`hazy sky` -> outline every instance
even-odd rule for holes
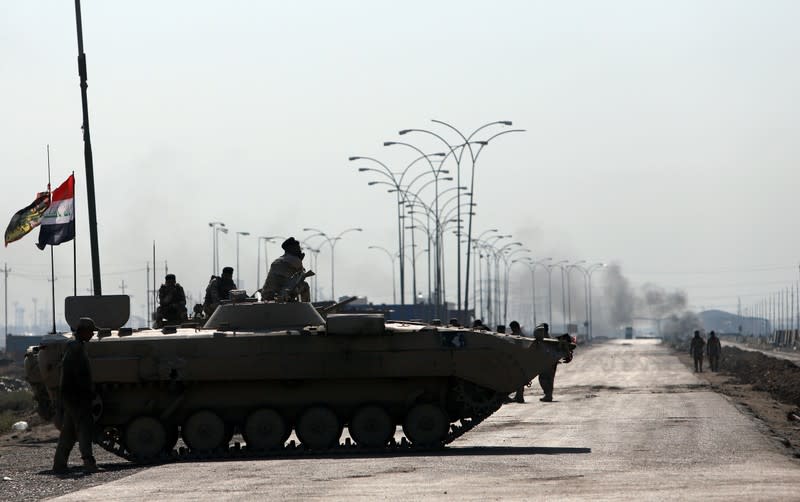
[[[144,269],[156,240],[161,281],[164,259],[188,292],[198,296],[211,274],[211,220],[223,220],[231,229],[252,232],[241,241],[241,274],[249,291],[256,287],[256,235],[303,235],[302,227],[317,227],[331,233],[359,225],[365,232],[347,234],[337,246],[336,294],[366,294],[374,301],[391,301],[389,259],[366,246],[396,247],[395,200],[346,159],[352,155],[374,156],[400,169],[414,158],[403,148],[381,146],[402,128],[433,128],[430,118],[448,121],[466,132],[492,120],[510,120],[528,132],[500,137],[483,151],[476,177],[477,231],[496,227],[524,242],[540,258],[619,262],[633,283],[655,282],[669,288],[685,288],[692,307],[735,309],[738,295],[746,305],[797,280],[799,236],[793,233],[798,158],[800,3],[788,1],[570,1],[434,2],[82,1],[104,293],[117,293],[122,280],[132,288],[134,312],[144,304]],[[50,144],[54,186],[75,170],[77,180],[79,290],[89,288],[90,266],[74,11],[72,1],[0,2],[0,164],[3,170],[0,217],[8,219],[46,186],[46,143]],[[30,308],[33,296],[48,302],[49,254],[34,247],[38,231],[1,251],[11,270],[9,299]],[[58,307],[71,289],[71,245],[56,247]],[[235,239],[230,234],[221,240],[221,262],[235,266]],[[329,253],[322,253],[318,273],[323,293],[329,289]],[[403,136],[428,152],[441,149],[423,136]]]

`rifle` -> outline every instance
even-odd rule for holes
[[[299,293],[298,293],[297,289],[303,282],[307,278],[315,275],[314,271],[301,271],[294,274],[290,277],[286,284],[276,296],[276,301],[283,302],[295,301],[295,299]]]

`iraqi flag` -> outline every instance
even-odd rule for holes
[[[75,236],[74,197],[74,175],[70,175],[68,179],[52,192],[51,202],[41,219],[39,236],[37,246],[42,250],[48,245],[55,245],[72,240]]]

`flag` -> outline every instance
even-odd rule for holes
[[[57,245],[75,238],[74,199],[74,175],[70,175],[67,180],[52,192],[51,202],[41,219],[40,232],[37,247],[42,250],[48,245]]]
[[[5,232],[5,246],[12,242],[20,239],[40,224],[42,216],[48,208],[50,203],[50,196],[49,192],[41,192],[36,195],[35,199],[31,204],[15,213],[12,217],[10,222]]]

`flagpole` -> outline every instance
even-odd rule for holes
[[[55,288],[54,265],[54,255],[53,244],[50,245],[51,271],[51,281],[52,315],[52,334],[56,334],[55,302]],[[48,192],[52,198],[51,185],[50,153],[49,143],[47,144],[47,160],[48,182]]]
[[[77,221],[75,208],[77,207],[77,204],[74,186],[75,185],[73,182],[73,223],[75,231],[75,235],[73,237],[73,291],[74,296],[77,296],[77,276],[76,253],[77,231]],[[72,171],[73,180],[74,178],[74,171]]]
[[[84,152],[87,189],[87,195],[92,264],[93,292],[96,296],[102,295],[97,227],[92,153],[90,135],[88,107],[86,57],[83,47],[83,39],[80,0],[75,0],[75,5],[78,51],[78,60],[82,105]]]

